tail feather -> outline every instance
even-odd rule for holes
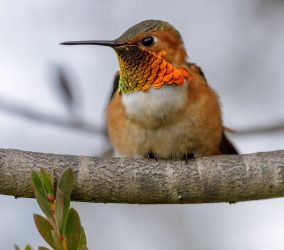
[[[223,131],[222,139],[220,147],[220,150],[222,154],[239,154],[235,147],[234,146],[227,138],[224,132]]]

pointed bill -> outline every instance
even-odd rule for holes
[[[108,40],[87,40],[85,41],[68,41],[60,43],[60,45],[97,45],[101,46],[116,47],[124,45],[126,45],[122,43],[118,43],[114,41]]]

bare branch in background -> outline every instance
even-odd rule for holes
[[[89,133],[106,136],[106,131],[105,127],[99,127],[95,124],[92,124],[82,119],[78,111],[79,99],[79,94],[78,85],[79,84],[75,85],[74,80],[74,76],[70,74],[71,71],[60,65],[56,65],[52,67],[53,74],[54,76],[52,82],[54,87],[54,91],[60,98],[63,103],[67,108],[69,112],[69,117],[64,117],[44,112],[38,109],[28,106],[20,104],[15,101],[9,101],[2,97],[0,97],[0,110],[7,112],[11,114],[36,121],[71,129],[74,129]]]
[[[47,124],[54,125],[70,129],[74,129],[89,133],[101,135],[105,135],[105,128],[101,128],[93,124],[80,120],[74,120],[71,118],[64,118],[60,116],[47,113],[40,111],[30,107],[19,104],[16,104],[16,102],[9,102],[4,100],[4,98],[0,97],[0,109],[11,114],[36,121],[38,122],[42,122]]]
[[[67,68],[60,65],[54,65],[52,68],[52,72],[53,78],[51,82],[53,88],[52,88],[56,96],[58,96],[60,100],[66,107],[69,112],[69,113],[73,120],[79,120],[80,115],[79,111],[79,107],[81,103],[80,98],[80,91],[79,87],[80,85],[74,74],[74,72]]]
[[[50,172],[54,169],[55,181],[60,173],[67,167],[71,167],[75,175],[75,180],[73,192],[73,200],[91,202],[116,203],[161,204],[233,202],[280,197],[284,197],[284,151],[276,151],[243,155],[233,155],[197,158],[196,161],[191,161],[186,164],[184,161],[135,159],[117,158],[106,158],[49,154],[28,152],[10,149],[0,149],[0,193],[20,197],[32,197],[33,193],[31,185],[30,175],[32,170],[38,170],[42,166]]]
[[[283,132],[284,130],[284,121],[282,122],[280,122],[264,126],[253,127],[249,128],[240,129],[233,131],[233,134],[239,136],[237,135],[241,136],[257,134],[263,134],[270,133]]]
[[[62,67],[57,67],[58,80],[58,84],[62,93],[63,93],[67,104],[71,109],[74,104],[75,106],[75,94],[73,90],[72,89],[72,84],[65,71]]]

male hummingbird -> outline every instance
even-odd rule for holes
[[[129,157],[182,158],[186,159],[190,156],[205,156],[223,154],[234,154],[238,153],[225,136],[223,127],[219,100],[213,89],[209,86],[201,68],[188,61],[186,52],[181,35],[174,27],[167,22],[156,20],[146,20],[135,25],[126,31],[117,39],[110,41],[97,40],[64,42],[63,45],[98,45],[112,47],[116,53],[120,68],[115,78],[112,96],[106,111],[108,134],[115,150],[119,155]]]

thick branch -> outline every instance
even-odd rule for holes
[[[73,200],[80,201],[111,203],[128,203],[151,204],[227,202],[233,202],[280,197],[284,197],[284,151],[277,151],[244,155],[221,156],[200,158],[187,163],[180,161],[139,159],[107,158],[61,155],[28,152],[9,149],[0,149],[0,193],[20,197],[33,197],[33,192],[31,186],[30,176],[31,170],[38,170],[41,166],[51,172],[53,168],[56,181],[63,169],[69,166],[75,171],[75,181],[73,195]]]

